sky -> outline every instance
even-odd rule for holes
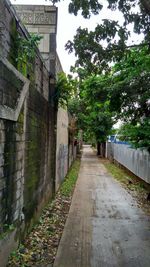
[[[101,23],[103,18],[107,19],[116,20],[120,23],[123,21],[122,16],[122,14],[118,11],[113,12],[107,9],[107,6],[104,6],[102,10],[99,15],[92,15],[90,19],[84,19],[79,13],[77,17],[68,13],[68,8],[69,0],[61,0],[60,3],[56,4],[58,8],[58,15],[57,36],[57,50],[63,69],[67,74],[70,73],[70,66],[75,64],[75,56],[72,54],[68,54],[68,53],[65,49],[65,44],[66,44],[68,40],[73,40],[73,36],[74,36],[78,27],[87,28],[90,30],[94,30],[97,24]],[[43,0],[9,0],[13,3],[18,4],[47,5],[51,5],[51,2],[48,0],[47,1]],[[139,43],[139,41],[143,38],[132,33],[132,37],[128,44],[132,44],[132,40],[134,40],[134,43]],[[113,127],[117,128],[119,127],[121,123],[119,122]],[[100,0],[105,3],[108,1],[104,0]],[[130,31],[132,27],[130,25]]]
[[[116,19],[116,12],[115,14],[109,10],[106,9],[106,6],[103,10],[100,15],[92,15],[90,19],[84,19],[79,13],[78,17],[68,13],[68,6],[69,0],[64,0],[57,4],[58,8],[58,16],[57,37],[57,50],[63,69],[66,73],[70,73],[70,66],[75,64],[75,58],[74,54],[68,54],[68,53],[65,49],[65,44],[66,44],[68,40],[73,40],[73,36],[74,36],[78,27],[86,27],[90,30],[94,30],[95,26],[103,20],[101,19],[107,18]],[[48,1],[42,0],[11,0],[12,4],[20,4],[45,5],[51,5],[51,2],[47,0]],[[118,11],[117,16],[117,20],[122,20],[122,16]]]
[[[73,15],[68,13],[68,8],[69,0],[60,1],[60,3],[56,4],[58,8],[58,15],[57,36],[57,50],[63,69],[66,73],[70,73],[70,66],[75,64],[75,58],[74,54],[68,54],[68,53],[65,49],[65,44],[66,44],[68,40],[73,40],[73,36],[74,36],[78,27],[87,28],[90,30],[94,30],[97,24],[101,23],[102,19],[113,19],[118,21],[121,23],[122,19],[122,15],[119,11],[111,12],[113,11],[107,9],[107,5],[105,5],[100,13],[100,15],[92,15],[90,19],[84,19],[79,13],[77,17]],[[48,0],[16,0],[9,0],[13,3],[18,4],[46,5],[51,5],[51,2]],[[105,0],[101,0],[103,4],[108,2]],[[132,37],[135,39],[138,37],[134,36]]]

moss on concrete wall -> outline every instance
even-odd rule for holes
[[[15,166],[16,159],[15,156],[16,148],[15,144],[16,144],[15,139],[14,126],[12,122],[6,120],[5,123],[5,139],[4,158],[4,176],[6,180],[6,186],[4,191],[3,192],[3,197],[4,201],[3,203],[3,207],[4,215],[3,213],[4,219],[4,224],[11,224],[13,220],[13,215],[14,211],[13,206],[15,193],[14,182],[14,178],[13,176],[15,172],[16,167]]]
[[[55,124],[56,112],[55,107],[49,99],[49,73],[45,67],[38,52],[35,57],[36,63],[32,62],[32,68],[28,68],[28,62],[18,63],[19,53],[18,37],[26,38],[26,34],[17,22],[15,17],[3,0],[0,4],[0,12],[3,8],[3,13],[8,15],[0,18],[0,24],[3,23],[3,32],[7,33],[2,37],[4,56],[6,53],[8,61],[24,74],[30,81],[30,87],[23,103],[19,117],[17,121],[5,120],[0,118],[0,230],[8,234],[7,230],[12,226],[17,228],[12,236],[11,247],[8,241],[8,252],[3,254],[3,248],[7,246],[7,238],[5,245],[0,242],[0,263],[9,252],[15,241],[20,239],[28,230],[46,202],[52,196],[55,173]],[[0,104],[4,106],[3,97],[5,92],[7,102],[5,104],[7,107],[15,110],[17,104],[17,100],[21,92],[22,84],[16,79],[11,77],[11,73],[7,69],[7,74],[1,71],[0,74],[0,84],[3,92]],[[1,27],[0,29],[0,37],[1,35]]]

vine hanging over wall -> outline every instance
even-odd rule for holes
[[[29,71],[32,67],[35,59],[36,51],[36,49],[39,43],[42,38],[42,36],[40,36],[37,34],[30,34],[30,37],[27,39],[23,38],[19,36],[18,39],[18,48],[19,46],[18,53],[18,57],[16,58],[18,69],[19,70],[21,71],[23,75],[27,76],[27,69],[29,69]]]
[[[17,30],[16,21],[13,19],[11,22],[11,47],[8,58],[11,63],[25,76],[27,76],[27,69],[29,72],[32,68],[35,58],[36,54],[36,50],[40,41],[43,37],[38,35],[39,34],[31,34],[26,38],[22,36],[20,36],[18,31]]]

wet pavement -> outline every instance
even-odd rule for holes
[[[150,267],[150,217],[146,216],[142,210],[137,205],[135,201],[129,193],[116,181],[112,177],[106,170],[104,166],[96,156],[90,146],[84,146],[80,170],[78,179],[74,193],[70,210],[61,241],[60,242],[54,265],[54,267],[135,267]]]

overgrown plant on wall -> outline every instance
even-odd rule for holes
[[[25,76],[27,76],[27,72],[30,72],[33,67],[33,65],[35,58],[36,54],[36,50],[40,41],[43,37],[39,35],[34,33],[29,35],[28,37],[22,36],[18,34],[16,23],[14,19],[12,19],[11,28],[11,37],[12,39],[11,44],[11,48],[9,54],[9,59],[12,64]]]
[[[62,108],[68,107],[68,104],[71,98],[75,96],[77,93],[78,83],[77,79],[73,79],[71,75],[68,75],[68,76],[63,72],[62,72],[58,74],[58,78],[56,84],[56,90],[55,99],[59,106],[64,107]]]
[[[30,34],[30,35],[27,39],[20,36],[18,38],[18,55],[16,59],[19,71],[20,70],[26,77],[27,75],[27,68],[29,72],[32,69],[36,54],[36,49],[39,43],[42,38],[42,37],[37,34]]]

